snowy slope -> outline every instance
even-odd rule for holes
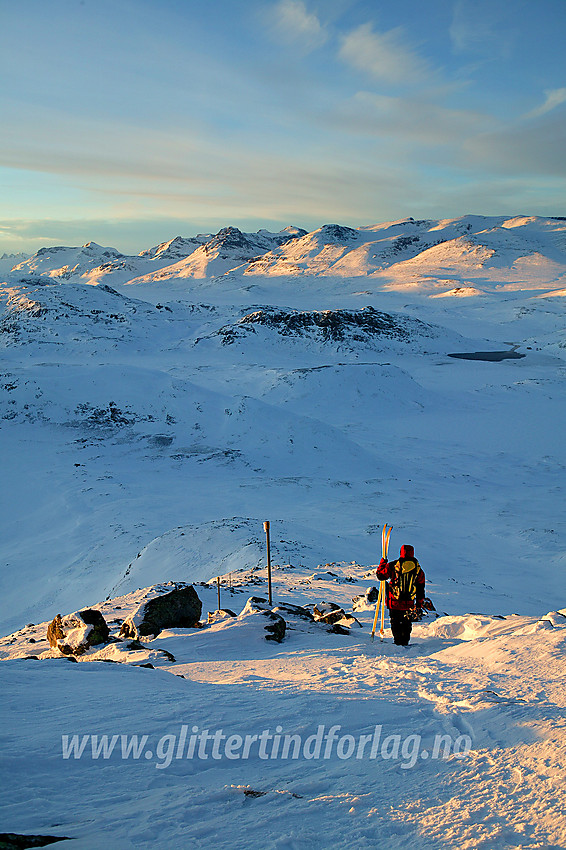
[[[75,276],[79,276],[103,263],[108,263],[122,260],[124,256],[114,248],[104,248],[94,242],[90,242],[79,248],[60,246],[39,249],[35,255],[13,267],[12,273],[23,277],[43,275],[53,278],[67,280]]]
[[[563,797],[566,526],[564,516],[566,458],[561,424],[566,413],[566,356],[564,220],[467,216],[439,222],[406,220],[356,229],[328,225],[316,231],[178,237],[133,257],[105,256],[99,246],[41,251],[0,286],[1,612],[0,674],[8,697],[3,728],[5,830],[71,836],[77,848],[216,846],[287,850],[309,846],[476,848],[538,850],[566,843]],[[303,605],[330,601],[349,610],[374,582],[384,521],[394,525],[391,551],[413,542],[440,618],[417,625],[409,650],[368,639],[374,606],[357,602],[350,634],[340,636],[290,617],[283,644],[265,642],[259,614],[244,610],[249,595],[266,595],[264,520],[271,520],[275,602]],[[158,582],[195,582],[205,613],[217,606],[214,577],[221,574],[222,604],[240,615],[197,630],[169,629],[141,648],[115,643],[73,665],[47,648],[44,627],[56,614],[97,606],[117,631],[121,621]],[[299,734],[304,739],[337,725],[341,735],[399,735],[405,750],[348,758],[262,758],[256,748],[244,759],[165,757],[183,725],[236,735]],[[61,735],[149,735],[141,758],[102,757],[63,758]],[[410,736],[418,735],[427,754],[439,734],[470,737],[473,747],[464,759],[411,758]],[[508,352],[501,362],[451,358],[450,353]]]
[[[103,283],[122,284],[141,274],[160,269],[186,257],[202,244],[203,238],[186,239],[181,237],[177,237],[167,242],[146,250],[135,256],[124,255],[112,248],[103,248],[92,241],[81,248],[57,247],[40,249],[36,254],[16,265],[12,263],[10,277],[13,280],[44,277],[75,282],[87,283],[95,285]]]
[[[471,273],[478,277],[477,269],[506,269],[522,283],[519,272],[537,274],[540,280],[553,280],[562,273],[566,255],[566,229],[563,220],[521,217],[510,219],[499,217],[465,216],[459,219],[436,221],[415,221],[411,219],[352,230],[334,225],[327,225],[251,263],[243,272],[247,275],[318,275],[348,277],[382,276],[388,280],[399,277],[404,283],[411,274],[429,275],[440,272],[444,274]]]
[[[385,518],[420,535],[427,556],[450,581],[452,610],[467,610],[474,582],[495,587],[502,611],[535,611],[561,591],[560,576],[545,558],[547,544],[556,538],[560,558],[565,558],[561,512],[562,442],[554,423],[563,403],[563,312],[560,299],[502,300],[499,313],[465,302],[417,302],[409,313],[372,308],[319,310],[178,302],[152,304],[106,288],[51,281],[5,285],[0,326],[4,349],[0,402],[5,452],[4,553],[9,567],[3,574],[4,628],[12,631],[24,620],[46,617],[59,597],[70,610],[107,594],[139,549],[177,525],[257,515],[259,511],[312,526],[316,537],[332,528],[352,541],[352,558],[367,558],[367,545],[376,546],[371,529]],[[532,600],[509,586],[507,571],[492,577],[493,540],[503,540],[514,569],[527,578],[534,551],[543,564],[545,579]],[[525,358],[494,364],[451,360],[448,353],[504,348],[521,343]],[[211,538],[205,558],[211,561],[228,556]],[[454,582],[453,551],[459,551],[461,576]],[[14,571],[25,578],[28,589],[23,598]],[[486,339],[477,331],[497,328],[498,338]],[[444,526],[440,552],[436,540],[440,515]],[[449,329],[467,324],[474,335]],[[144,583],[165,579],[147,574]],[[30,533],[22,537],[23,516]]]
[[[29,255],[22,253],[3,253],[0,257],[0,275],[6,275],[16,266],[28,259]]]
[[[566,637],[566,609],[539,617],[445,616],[415,625],[412,647],[405,649],[369,637],[373,606],[358,611],[350,635],[331,634],[322,626],[288,617],[284,604],[303,604],[331,596],[346,609],[371,579],[358,564],[331,563],[322,573],[309,574],[298,566],[274,567],[274,603],[291,624],[281,645],[262,638],[261,615],[246,612],[248,594],[266,593],[265,570],[238,570],[225,577],[221,600],[238,614],[199,629],[169,629],[135,647],[123,641],[90,651],[73,665],[46,646],[44,625],[26,627],[0,644],[0,673],[11,695],[3,746],[6,767],[23,781],[8,783],[3,796],[4,822],[9,831],[67,836],[77,848],[204,846],[212,841],[218,847],[327,847],[330,839],[339,846],[398,848],[411,841],[428,850],[562,846],[566,837],[561,788],[566,778],[564,760],[562,663]],[[116,635],[121,623],[153,590],[148,587],[97,605]],[[204,615],[216,605],[216,588],[196,584]],[[35,795],[48,784],[50,795]]]

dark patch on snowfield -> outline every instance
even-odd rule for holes
[[[7,833],[0,833],[0,850],[25,850],[25,848],[35,848],[44,847],[54,843],[70,839],[65,836],[35,835]]]
[[[95,407],[87,403],[83,403],[76,406],[75,413],[79,418],[79,423],[70,423],[73,424],[85,424],[93,427],[100,426],[105,427],[131,425],[140,419],[147,419],[147,417],[141,417],[129,410],[123,411],[111,400],[106,407]]]
[[[151,445],[156,448],[165,448],[170,447],[174,440],[174,437],[170,435],[158,434],[147,438],[150,444]]]
[[[420,243],[420,236],[416,235],[412,236],[401,236],[396,238],[393,243],[391,249],[392,252],[395,253],[399,252],[409,247],[414,244]]]
[[[333,310],[302,312],[265,307],[242,317],[234,324],[223,327],[217,332],[222,338],[222,344],[227,345],[244,336],[247,331],[255,332],[254,326],[264,326],[272,329],[282,336],[320,336],[324,342],[337,342],[352,341],[363,342],[372,337],[382,337],[404,341],[409,341],[415,336],[436,337],[437,333],[433,328],[420,320],[394,316],[368,306],[360,310]]]
[[[213,460],[218,460],[229,463],[244,459],[244,455],[240,450],[225,448],[217,448],[205,446],[196,445],[179,449],[169,456],[175,461],[194,460],[198,463],[204,463]],[[249,465],[244,461],[245,465]]]

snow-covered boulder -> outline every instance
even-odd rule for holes
[[[80,655],[87,651],[90,647],[104,643],[109,639],[109,629],[101,613],[93,609],[85,609],[62,617],[59,613],[47,627],[47,638],[51,648],[57,648],[63,655]]]
[[[323,601],[315,603],[313,607],[314,621],[319,624],[330,626],[328,631],[339,634],[350,634],[349,629],[353,626],[361,627],[361,624],[352,613],[347,613],[339,606],[336,603]]]
[[[375,585],[367,588],[364,594],[357,596],[352,599],[353,607],[353,611],[362,612],[372,608],[376,603],[378,598],[379,592],[378,588]]]
[[[289,618],[297,618],[300,620],[305,620],[308,622],[313,622],[314,618],[310,611],[304,607],[288,603],[278,603],[276,607],[273,608],[273,611],[281,615],[285,615]]]
[[[343,609],[335,603],[319,602],[314,605],[313,612],[316,621],[325,623],[331,625],[341,620],[345,617],[345,613]]]
[[[229,609],[218,609],[213,612],[209,611],[207,621],[209,625],[225,619],[228,617],[237,617],[236,613]]]
[[[124,622],[120,630],[120,637],[134,638],[138,639],[151,635],[156,636],[165,628],[190,628],[198,626],[202,610],[202,604],[193,586],[182,583],[169,582],[148,589],[147,597]]]
[[[240,616],[244,616],[250,613],[265,612],[271,611],[271,609],[266,598],[255,596],[250,596],[246,602],[244,607],[241,612]]]
[[[265,616],[269,621],[264,627],[266,633],[266,640],[275,641],[281,643],[285,636],[286,630],[286,623],[283,617],[270,608],[265,598],[261,597],[250,597],[247,601],[238,619],[243,619],[253,614]]]

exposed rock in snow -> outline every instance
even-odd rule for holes
[[[266,640],[274,641],[279,643],[284,640],[286,629],[286,623],[282,616],[274,611],[268,604],[265,598],[252,596],[247,601],[238,619],[244,619],[252,615],[260,615],[267,618],[270,622],[263,627],[267,633]]]
[[[375,585],[367,588],[365,594],[357,596],[352,598],[353,610],[361,612],[370,610],[374,607],[378,599],[379,591]]]
[[[274,613],[278,613],[283,616],[296,618],[304,620],[308,622],[313,622],[314,618],[310,611],[305,607],[288,603],[283,603],[279,602],[273,609]]]
[[[343,619],[345,615],[344,611],[340,606],[335,603],[322,601],[314,604],[313,613],[316,621],[326,623],[330,625]]]
[[[151,635],[156,636],[165,628],[190,628],[198,626],[202,610],[202,604],[193,586],[189,586],[182,583],[169,582],[155,587],[148,590],[147,599],[139,605],[136,611],[124,621],[120,630],[120,636],[126,638],[139,638]]]
[[[407,343],[420,338],[435,338],[440,335],[439,329],[408,316],[394,315],[380,311],[370,306],[357,310],[335,310],[307,311],[285,310],[274,308],[264,308],[245,315],[236,322],[225,326],[215,333],[220,337],[222,345],[230,345],[239,340],[245,340],[251,334],[255,334],[257,328],[264,328],[282,337],[311,339],[324,343],[338,343],[352,347],[372,346],[374,340],[390,339]]]
[[[57,649],[65,655],[81,655],[91,647],[105,642],[109,636],[109,629],[101,613],[95,609],[82,609],[84,610],[62,617],[59,613],[47,627],[47,639],[51,647]]]

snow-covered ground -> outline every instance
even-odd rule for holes
[[[566,779],[563,674],[566,643],[566,609],[537,618],[516,614],[501,618],[477,614],[446,616],[415,625],[408,649],[369,638],[374,605],[362,605],[349,635],[331,634],[324,626],[287,617],[287,634],[282,644],[265,641],[260,613],[228,617],[200,629],[170,629],[128,651],[125,641],[90,651],[73,664],[45,644],[45,624],[27,628],[0,643],[1,664],[7,697],[3,751],[5,770],[11,778],[2,795],[10,831],[69,836],[77,848],[208,846],[294,848],[335,846],[400,848],[410,843],[426,848],[544,848],[565,846],[566,826],[563,786]],[[345,608],[372,583],[372,575],[356,564],[333,563],[310,575],[302,568],[280,564],[273,577],[274,605],[331,599]],[[250,593],[266,595],[266,570],[238,570],[224,577],[220,604],[239,611]],[[147,595],[143,590],[98,605],[116,635],[120,623]],[[205,612],[217,607],[216,586],[195,585]]]
[[[566,228],[561,219],[467,217],[443,222],[396,222],[353,230],[329,225],[315,231],[247,234],[228,228],[218,234],[174,239],[132,258],[90,243],[81,249],[46,249],[3,275],[1,324],[0,417],[2,449],[1,626],[7,717],[4,736],[6,831],[70,836],[80,848],[208,846],[300,848],[329,846],[384,847],[542,848],[566,846],[564,699],[566,585],[564,417]],[[361,623],[344,636],[290,622],[282,645],[265,641],[252,613],[198,630],[169,630],[136,651],[103,650],[121,665],[24,658],[45,653],[45,624],[56,615],[95,605],[108,617],[118,604],[119,620],[145,587],[168,581],[201,582],[225,575],[222,604],[240,613],[249,595],[265,595],[263,520],[271,519],[276,603],[334,602],[352,611],[352,598],[373,584],[383,522],[393,524],[392,550],[413,543],[441,618],[416,626],[409,650],[369,639],[373,605],[354,613]],[[341,735],[400,735],[405,748],[397,757],[339,758],[262,758],[254,745],[248,758],[167,759],[168,735],[179,735],[183,724],[230,735],[299,734],[303,739],[338,724]],[[148,734],[154,757],[62,758],[61,735]],[[428,753],[437,734],[471,737],[472,749],[463,758],[413,758],[409,736],[420,735]],[[496,362],[455,359],[450,354],[488,351],[524,355]],[[205,611],[217,608],[215,587],[196,586]]]

